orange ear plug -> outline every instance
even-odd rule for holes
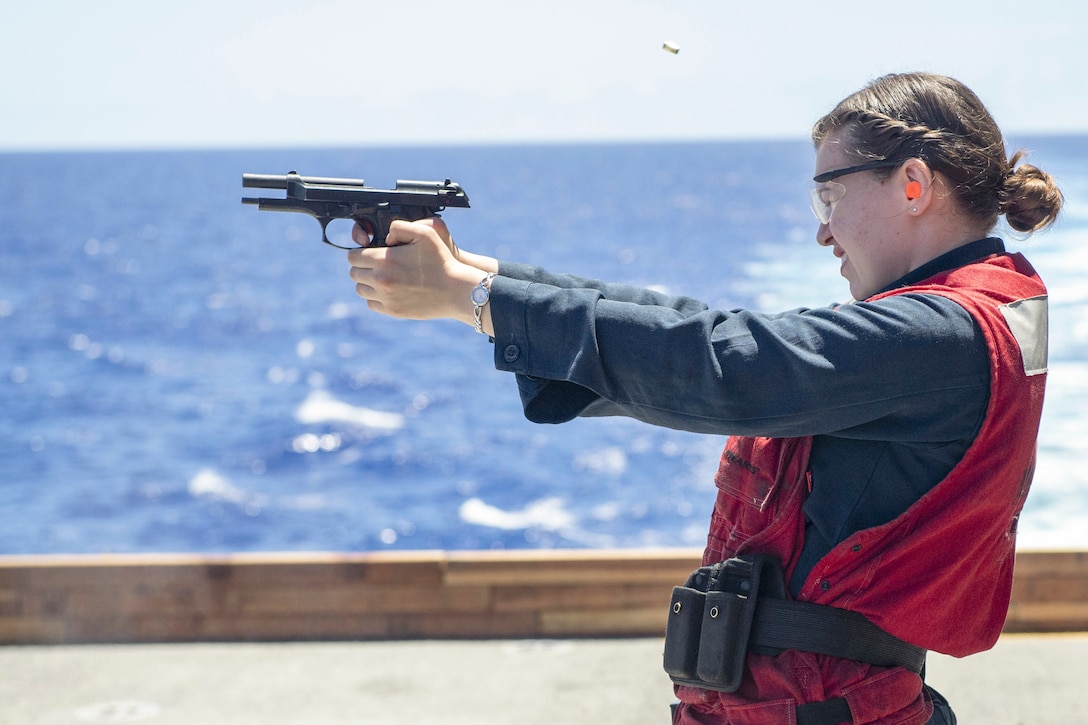
[[[906,198],[912,201],[920,197],[922,193],[922,187],[919,181],[910,181],[906,186]]]

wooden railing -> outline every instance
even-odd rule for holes
[[[1017,555],[1011,603],[1005,626],[1005,632],[1043,632],[1088,631],[1088,552],[1022,552]]]
[[[670,591],[698,564],[698,550],[546,551],[430,552],[186,555],[0,556],[0,644],[124,642],[249,641],[444,638],[528,638],[662,635]],[[1088,552],[1028,552],[1017,556],[1016,578],[1006,631],[1088,631]]]

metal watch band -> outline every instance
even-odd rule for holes
[[[495,273],[488,273],[473,290],[471,294],[471,300],[473,304],[474,325],[475,331],[481,334],[486,334],[482,326],[482,310],[489,300],[490,296],[490,291],[488,285],[496,275]]]

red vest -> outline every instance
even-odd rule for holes
[[[990,353],[990,397],[986,415],[976,439],[947,477],[892,522],[857,532],[833,548],[810,572],[798,599],[860,612],[885,630],[915,645],[959,657],[993,647],[1003,627],[1011,591],[1016,524],[1034,472],[1036,443],[1046,375],[1046,289],[1027,261],[1019,254],[999,254],[872,299],[910,292],[941,295],[954,300],[971,314],[987,340]],[[831,657],[788,651],[776,657],[749,654],[744,682],[735,693],[721,693],[680,686],[676,692],[684,703],[678,722],[765,725],[792,722],[792,705],[843,696],[848,700],[856,723],[925,723],[932,713],[917,675],[902,668],[887,669]],[[715,482],[719,489],[703,561],[706,565],[743,553],[773,553],[782,562],[789,580],[802,547],[805,522],[802,507],[808,492],[808,460],[812,438],[783,439],[730,437]]]

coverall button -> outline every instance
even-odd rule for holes
[[[504,358],[506,362],[511,363],[517,360],[520,356],[520,348],[516,345],[507,345],[504,351]]]

